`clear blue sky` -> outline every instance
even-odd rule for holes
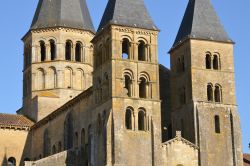
[[[22,76],[23,54],[23,45],[20,39],[21,39],[28,30],[34,14],[38,0],[9,0],[1,2],[0,8],[0,58],[0,74],[1,78],[0,85],[0,112],[9,113],[16,113],[14,112],[22,106]],[[235,64],[237,92],[237,99],[239,107],[239,111],[241,118],[241,123],[243,134],[243,141],[244,151],[249,153],[248,144],[250,141],[250,100],[250,90],[247,88],[250,87],[250,60],[250,20],[250,13],[249,9],[250,5],[250,0],[229,0],[225,1],[217,0],[212,0],[214,6],[226,30],[232,39],[236,42],[235,49]],[[176,35],[187,4],[188,0],[145,0],[149,11],[156,24],[161,30],[159,37],[159,58],[161,63],[168,67],[169,67],[169,56],[167,52],[171,47]],[[87,0],[89,7],[89,9],[96,29],[99,24],[102,15],[107,2],[107,0]]]

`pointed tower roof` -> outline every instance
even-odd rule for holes
[[[192,38],[208,40],[217,41],[228,42],[232,42],[228,35],[225,31],[210,1],[211,0],[189,0],[189,2],[184,15],[179,31],[174,43],[173,47],[174,47],[184,40],[188,38]]]
[[[39,2],[31,25],[31,29],[47,28],[56,27],[64,27],[88,30],[92,32],[95,32],[92,21],[90,17],[89,11],[87,7],[86,0],[39,0]]]
[[[109,0],[100,24],[98,30],[99,31],[107,25],[110,24],[121,25],[139,28],[158,30],[150,16],[145,6],[144,1],[145,0]]]

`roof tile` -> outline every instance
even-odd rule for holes
[[[145,0],[109,0],[103,16],[100,24],[98,30],[99,31],[107,25],[109,24],[120,25],[128,26],[132,27],[141,28],[147,29],[158,30],[150,16],[145,6],[144,1]]]
[[[34,123],[30,120],[24,116],[22,115],[18,115],[4,114],[0,113],[0,126],[4,126],[19,127],[31,127]]]

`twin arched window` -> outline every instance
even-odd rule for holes
[[[126,129],[131,130],[135,129],[134,128],[134,112],[133,108],[128,107],[126,110],[125,117],[125,125]],[[146,129],[146,113],[145,109],[141,108],[138,111],[138,130],[141,131],[145,131]]]
[[[220,85],[218,84],[214,85],[216,86],[214,88],[212,84],[208,84],[207,87],[207,100],[213,102],[211,101],[219,102],[217,103],[222,102],[222,89]]]
[[[142,73],[140,77],[139,78],[138,82],[139,88],[138,86],[139,90],[139,98],[147,98],[151,95],[149,95],[150,87],[149,83],[150,81],[149,77],[146,73]],[[124,87],[127,91],[127,94],[125,94],[129,97],[132,97],[133,96],[132,92],[133,86],[133,76],[131,72],[130,71],[126,72],[128,71],[124,72]]]
[[[46,46],[44,41],[40,41],[40,58],[41,62],[44,62],[46,60],[50,60],[48,59],[49,57],[47,55]],[[54,40],[50,40],[49,42],[50,50],[50,58],[51,60],[55,60],[56,58],[56,45]]]
[[[213,56],[209,53],[207,53],[206,56],[205,60],[206,62],[206,69],[211,69],[213,68],[215,70],[219,70],[220,66],[220,62],[219,57],[217,54],[214,54]]]
[[[131,41],[130,43],[129,39],[125,38],[122,41],[122,59],[132,59],[134,58],[130,55],[134,52],[131,49],[134,47],[131,47]],[[146,61],[148,60],[147,53],[147,47],[146,43],[142,40],[141,39],[138,43],[138,48],[137,52],[138,56],[138,61]]]

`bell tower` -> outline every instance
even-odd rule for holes
[[[35,121],[38,121],[53,111],[85,90],[92,86],[93,56],[93,48],[91,42],[95,33],[93,26],[85,0],[55,0],[51,1],[47,0],[39,0],[38,6],[29,31],[23,38],[24,46],[24,59],[23,82],[23,107],[18,112],[27,116]]]
[[[182,130],[182,136],[194,143],[199,147],[199,162],[200,166],[207,165],[242,166],[241,141],[241,133],[240,122],[237,107],[235,89],[234,62],[233,47],[234,43],[228,36],[220,22],[213,7],[212,6],[210,0],[189,0],[187,8],[173,47],[170,51],[171,59],[171,66],[172,76],[171,80],[172,102],[172,121],[173,131]]]
[[[111,121],[110,128],[112,135],[108,140],[107,159],[107,165],[160,165],[161,156],[156,154],[161,154],[161,123],[160,116],[161,112],[159,94],[159,71],[157,45],[158,31],[147,11],[143,0],[109,0],[98,30],[97,34],[92,41],[94,46],[94,65],[93,84],[95,103],[98,108],[103,108],[110,104],[110,117]]]

